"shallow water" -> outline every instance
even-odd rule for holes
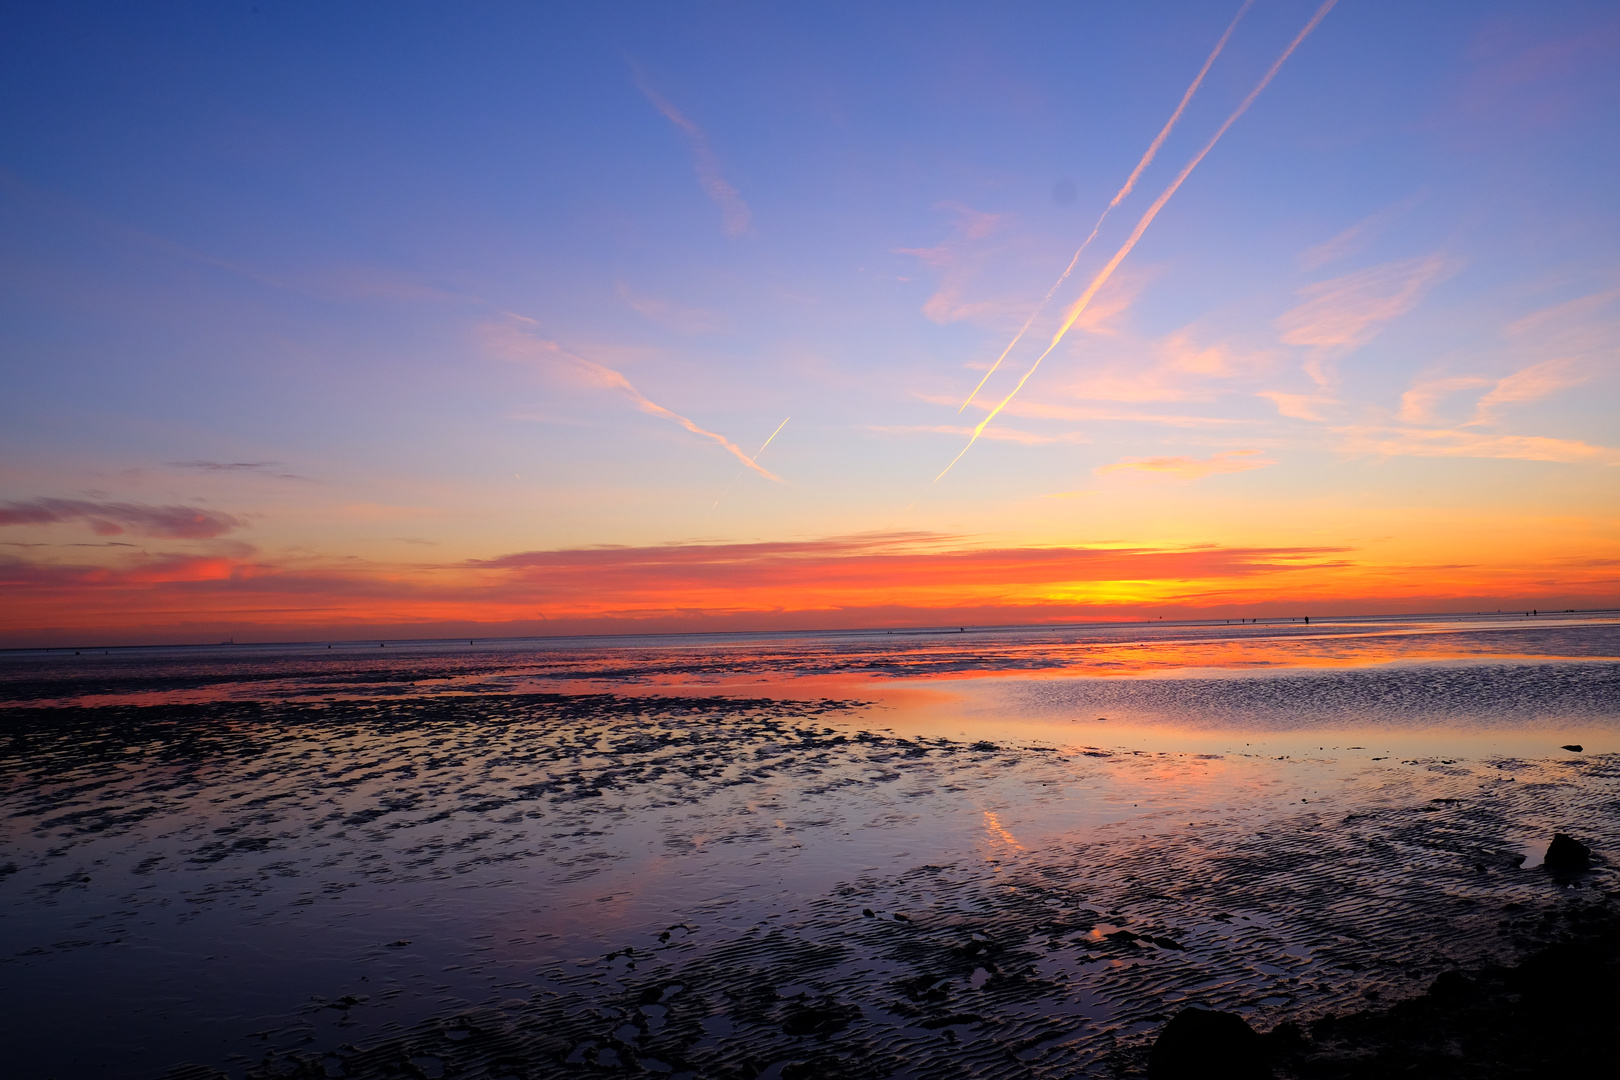
[[[1620,841],[1620,624],[1600,618],[1359,620],[1323,625],[1037,629],[980,632],[123,650],[0,656],[0,719],[8,745],[0,769],[0,1002],[26,1075],[156,1077],[187,1061],[196,1075],[357,1075],[1028,1076],[1111,1075],[1179,1003],[1195,999],[1246,1013],[1260,1026],[1417,990],[1446,965],[1510,952],[1562,905],[1615,885],[1610,866],[1564,880],[1535,867],[1553,830],[1574,831],[1602,853]]]

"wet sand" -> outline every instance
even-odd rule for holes
[[[1607,941],[1620,828],[1620,756],[1599,742],[1566,752],[1560,732],[1613,741],[1615,669],[1595,646],[1584,660],[1550,657],[1493,676],[1489,662],[1307,674],[1230,683],[1193,673],[1147,682],[1046,680],[868,683],[869,695],[790,697],[791,690],[834,685],[799,676],[766,698],[739,694],[753,671],[713,695],[639,683],[615,693],[476,693],[470,671],[454,694],[409,687],[430,665],[343,674],[384,692],[323,700],[330,685],[242,690],[241,670],[185,687],[141,683],[71,706],[32,669],[12,681],[0,775],[0,958],[13,1061],[29,1076],[548,1076],[569,1075],[1033,1077],[1139,1075],[1166,1020],[1191,1002],[1237,1012],[1261,1032],[1296,1023],[1303,1041],[1278,1050],[1277,1075],[1375,1075],[1365,1061],[1415,1061],[1408,1014],[1385,1017],[1387,1003],[1413,999],[1428,1033],[1452,1021],[1422,1005],[1437,976],[1458,967],[1482,973],[1448,1005],[1476,1034],[1419,1050],[1482,1074],[1480,1035],[1514,992],[1500,970],[1573,933]],[[1571,876],[1537,865],[1554,831],[1573,832],[1598,852],[1593,869]],[[1373,710],[1363,676],[1395,697]],[[1301,700],[1321,706],[1313,724],[1300,722]]]

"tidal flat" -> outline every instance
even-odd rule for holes
[[[158,649],[17,651],[0,655],[0,1000],[18,1076],[121,1077],[1043,1077],[1144,1075],[1154,1037],[1189,1004],[1237,1013],[1262,1032],[1293,1024],[1323,1041],[1277,1058],[1278,1075],[1333,1075],[1386,1005],[1420,998],[1446,973],[1495,971],[1577,934],[1612,930],[1620,840],[1620,621],[1604,615],[1453,618],[488,642],[380,642]],[[1558,831],[1592,848],[1592,866],[1572,874],[1539,865]]]

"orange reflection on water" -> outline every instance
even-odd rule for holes
[[[1023,851],[1024,847],[1016,838],[1000,821],[996,813],[989,810],[984,810],[985,830],[994,845],[1017,851]]]
[[[635,684],[666,691],[676,687],[777,687],[783,679],[951,680],[995,674],[1034,678],[1050,675],[1149,676],[1208,670],[1249,671],[1294,668],[1333,668],[1459,660],[1541,660],[1553,657],[1618,659],[1620,648],[1605,634],[1620,625],[1614,617],[1511,616],[1321,621],[1273,620],[1268,622],[912,630],[679,644],[644,652],[627,646],[549,656],[526,672],[538,679],[622,684],[626,673]]]

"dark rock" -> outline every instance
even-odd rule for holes
[[[1561,748],[1572,752],[1579,753],[1583,752],[1583,746],[1580,744],[1564,744]]]
[[[1433,999],[1445,1001],[1461,1001],[1477,995],[1478,988],[1474,981],[1460,971],[1453,970],[1441,973],[1433,982],[1427,993]]]
[[[1553,871],[1575,871],[1590,868],[1592,852],[1590,848],[1564,833],[1556,833],[1543,859],[1544,866]]]
[[[1262,1037],[1274,1054],[1284,1054],[1302,1051],[1309,1046],[1305,1033],[1299,1024],[1292,1022],[1286,1022],[1279,1025]]]
[[[1574,936],[1530,954],[1512,967],[1493,966],[1442,973],[1421,996],[1339,1017],[1325,1016],[1312,1021],[1304,1045],[1285,1043],[1280,1028],[1264,1037],[1278,1073],[1311,1080],[1387,1080],[1392,1077],[1420,1077],[1424,1080],[1471,1080],[1599,1076],[1614,1074],[1614,1019],[1620,1005],[1620,896],[1569,910],[1558,932]]]
[[[1265,1042],[1239,1015],[1215,1010],[1186,1008],[1171,1019],[1153,1045],[1148,1062],[1148,1075],[1151,1080],[1265,1080],[1271,1076]]]

